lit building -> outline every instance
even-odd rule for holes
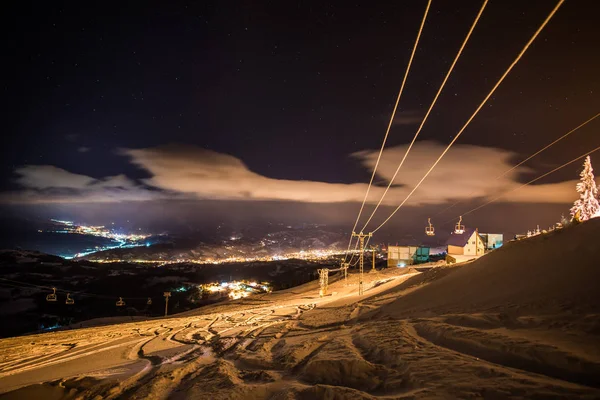
[[[503,244],[503,234],[489,233],[479,233],[479,235],[482,239],[486,250],[492,250],[501,247]]]
[[[480,256],[485,253],[486,246],[484,241],[476,229],[466,228],[463,234],[452,233],[447,242],[448,249],[447,254],[450,255],[459,255]]]
[[[388,267],[403,267],[410,265],[427,262],[429,261],[429,256],[430,248],[423,246],[388,246],[387,250],[388,258]]]

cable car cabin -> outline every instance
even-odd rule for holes
[[[461,215],[458,222],[455,226],[454,234],[463,234],[465,231],[465,226],[461,224],[462,220],[462,216]]]
[[[74,304],[74,299],[70,298],[70,293],[68,293],[67,296],[65,304],[70,305]]]
[[[433,226],[430,221],[430,218],[428,218],[428,222],[429,226],[426,227],[425,230],[426,235],[430,236],[434,236],[435,235],[435,231]]]
[[[147,303],[147,305],[152,305],[152,301],[151,298],[148,298]]]
[[[53,302],[57,301],[56,290],[56,288],[51,288],[53,289],[53,293],[46,296],[46,300],[49,301]]]
[[[119,297],[119,299],[116,303],[116,306],[120,307],[125,306],[125,302],[122,299],[122,297]]]

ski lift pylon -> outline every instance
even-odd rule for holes
[[[119,299],[116,303],[116,306],[120,307],[125,306],[125,302],[123,301],[122,297],[119,297]]]
[[[454,233],[459,234],[463,234],[465,231],[465,226],[463,225],[461,225],[462,220],[462,216],[460,216],[459,219],[458,223],[456,224]]]
[[[70,305],[74,304],[74,299],[70,298],[70,293],[67,293],[67,297],[65,303],[66,304]]]
[[[46,296],[46,300],[48,301],[52,301],[53,302],[57,301],[56,290],[56,289],[57,288],[53,287],[53,293]]]
[[[430,236],[434,236],[435,235],[435,231],[433,226],[431,223],[430,218],[428,218],[428,222],[429,226],[426,227],[425,230],[426,235]]]

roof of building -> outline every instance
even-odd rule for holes
[[[463,247],[468,243],[468,241],[473,234],[476,230],[472,228],[466,228],[464,233],[463,234],[459,234],[453,233],[451,235],[448,239],[446,243],[448,245]]]

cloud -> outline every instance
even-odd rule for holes
[[[91,149],[91,148],[83,146],[80,147],[76,150],[81,153],[85,153],[90,151]]]
[[[15,182],[26,188],[42,189],[55,188],[61,188],[82,189],[93,182],[93,178],[83,175],[75,174],[60,168],[49,165],[28,165],[16,169],[14,174],[19,175]]]
[[[308,202],[332,202],[361,201],[366,189],[366,184],[334,184],[321,182],[272,179],[252,172],[243,162],[236,157],[192,146],[169,145],[148,149],[121,149],[120,153],[129,157],[132,163],[149,172],[153,176],[143,181],[147,185],[165,190],[187,194],[202,199],[214,199],[281,200]]]
[[[577,195],[573,189],[576,181],[571,181],[552,184],[529,185],[512,192],[523,184],[517,180],[521,174],[533,172],[530,168],[521,166],[504,175],[503,174],[513,166],[512,160],[516,159],[517,153],[497,148],[455,144],[411,197],[408,204],[434,204],[476,198],[493,199],[506,192],[511,192],[510,195],[500,197],[498,201],[509,202],[564,203],[572,202]],[[388,195],[394,200],[386,202],[397,205],[420,180],[447,146],[430,140],[415,143],[393,184],[402,188],[390,191]],[[393,176],[401,159],[407,151],[408,145],[384,149],[376,175],[387,183]],[[362,151],[351,154],[372,172],[376,162],[378,151]]]
[[[415,125],[421,123],[423,115],[420,111],[414,110],[406,110],[408,111],[403,111],[396,114],[392,125]],[[385,118],[389,118],[389,116]]]
[[[132,163],[149,172],[153,176],[144,181],[147,185],[175,192],[184,193],[205,199],[288,200],[306,202],[361,202],[368,185],[362,183],[346,184],[272,179],[252,172],[241,160],[232,156],[191,146],[168,145],[149,149],[124,149],[120,152],[129,157]],[[435,204],[475,197],[490,197],[519,186],[516,179],[520,173],[531,172],[528,168],[520,167],[500,179],[494,179],[512,166],[509,161],[515,157],[514,152],[493,148],[468,145],[455,145],[411,199],[411,204]],[[396,205],[406,196],[446,146],[433,142],[418,142],[413,148],[406,162],[384,201],[383,205]],[[572,189],[567,190],[568,185],[540,185],[521,189],[518,201],[545,202],[567,202],[573,200],[574,194]],[[399,161],[407,150],[407,146],[397,146],[384,151],[377,173],[378,177],[388,182],[394,174]],[[371,171],[374,167],[378,151],[362,151],[351,155]],[[377,202],[384,191],[383,187],[376,186],[371,189],[369,203]],[[542,196],[546,189],[551,190],[552,196]]]
[[[545,203],[572,203],[577,197],[575,190],[576,184],[580,181],[576,180],[571,180],[552,184],[534,185],[529,185],[503,196],[497,201],[510,202]]]
[[[28,165],[15,169],[17,177],[14,181],[24,189],[0,194],[0,202],[11,203],[75,203],[137,201],[153,200],[163,198],[169,194],[163,192],[144,187],[131,180],[124,175],[110,176],[100,179],[96,179],[85,175],[75,174],[60,168],[49,165]]]
[[[16,170],[17,182],[23,190],[2,194],[2,201],[47,203],[56,202],[98,202],[143,201],[161,199],[192,199],[266,201],[290,201],[306,203],[330,203],[361,202],[367,189],[367,183],[353,183],[345,184],[270,178],[253,172],[237,157],[192,146],[167,145],[152,148],[132,149],[120,149],[119,154],[127,157],[132,164],[146,171],[151,177],[137,182],[124,175],[110,176],[99,179],[77,174],[49,165],[20,167]],[[469,145],[455,145],[408,201],[407,205],[432,205],[475,198],[492,199],[505,192],[520,187],[518,176],[532,171],[525,167],[519,167],[498,179],[494,179],[511,167],[516,154],[510,151],[494,148]],[[418,182],[446,146],[435,142],[417,142],[413,148],[382,204],[392,206],[399,204]],[[501,202],[569,203],[575,199],[574,181],[553,184],[529,185],[500,198]],[[386,186],[406,151],[407,145],[387,148],[383,154],[377,172],[376,182],[383,181]],[[378,151],[365,149],[350,156],[370,171],[374,168]],[[368,201],[372,204],[378,201],[386,187],[372,186]]]

